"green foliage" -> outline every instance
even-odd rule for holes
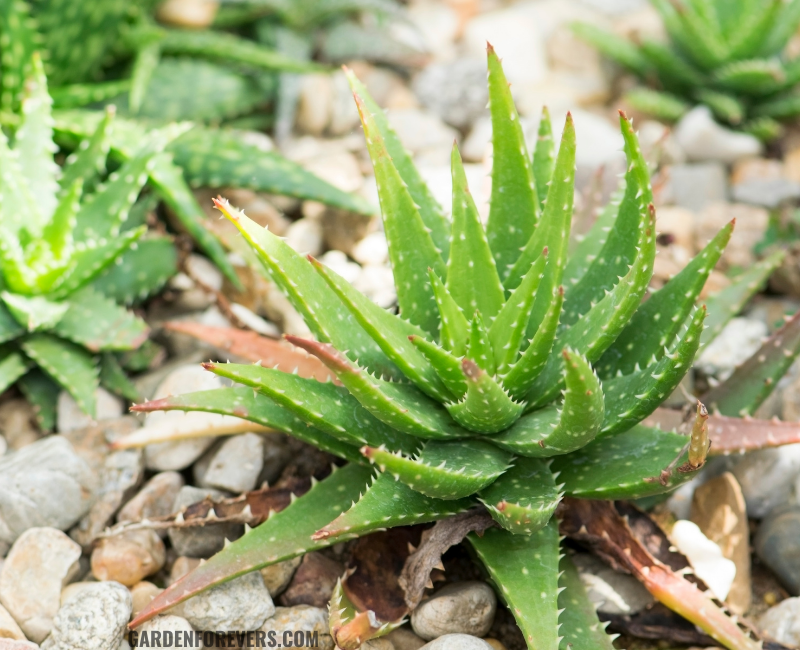
[[[489,86],[495,139],[493,180],[505,186],[484,230],[469,194],[457,149],[453,151],[453,218],[445,247],[437,239],[438,215],[407,155],[393,156],[401,148],[382,115],[357,81],[352,80],[373,163],[400,304],[399,315],[381,310],[330,269],[302,256],[222,199],[215,206],[238,228],[270,275],[303,317],[317,341],[287,335],[286,339],[317,357],[337,376],[338,383],[325,383],[257,365],[205,364],[206,369],[244,386],[175,397],[139,406],[137,410],[201,410],[243,417],[298,437],[351,462],[325,481],[327,499],[319,498],[319,486],[156,598],[134,625],[208,587],[281,559],[383,528],[435,521],[474,507],[485,507],[499,526],[470,540],[532,648],[556,650],[564,638],[581,638],[581,625],[590,627],[596,648],[611,646],[561,552],[555,510],[563,495],[582,498],[637,498],[665,493],[691,478],[698,469],[661,473],[684,459],[687,437],[640,424],[663,402],[687,372],[699,347],[707,309],[695,306],[699,292],[731,234],[729,225],[681,272],[645,302],[655,254],[655,218],[648,170],[628,119],[620,119],[628,165],[624,190],[610,205],[579,249],[588,259],[570,260],[567,252],[572,214],[576,142],[571,118],[567,116],[559,152],[553,152],[550,123],[540,127],[541,143],[529,159],[499,61],[489,48]],[[783,348],[769,358],[759,377],[773,379],[786,369]],[[332,621],[353,621],[357,612],[340,597],[343,617],[335,605]],[[783,347],[800,351],[794,328],[784,338]],[[361,496],[350,508],[338,499],[357,490]],[[365,463],[372,463],[378,475],[366,486]],[[772,383],[759,382],[754,399],[761,399]],[[354,477],[352,485],[340,483],[344,471]],[[737,293],[740,299],[753,290],[750,282]],[[547,188],[540,213],[539,185]],[[527,233],[528,242],[520,248],[518,234]],[[562,617],[565,602],[576,611]],[[560,561],[569,573],[561,582]]]
[[[21,378],[21,388],[38,408],[44,428],[52,427],[50,412],[57,392],[52,389],[53,383],[70,392],[84,411],[92,415],[95,407],[95,388],[100,384],[100,353],[135,349],[147,338],[148,328],[142,320],[117,303],[125,301],[125,294],[107,270],[131,254],[146,227],[124,229],[132,206],[147,177],[147,172],[172,135],[167,131],[155,131],[141,142],[141,148],[116,172],[108,176],[103,183],[96,183],[108,152],[108,130],[113,114],[108,113],[90,139],[83,143],[62,172],[55,163],[50,99],[40,59],[35,55],[21,104],[21,118],[11,143],[0,133],[0,157],[4,161],[0,186],[0,343],[1,391]],[[149,293],[175,271],[174,251],[171,244],[155,265],[162,275],[145,270],[129,279],[140,295]],[[105,375],[121,388],[125,378],[120,369],[104,362]]]
[[[703,104],[709,107],[718,120],[767,140],[777,137],[782,129],[776,119],[787,120],[800,115],[800,101],[796,87],[800,79],[800,61],[785,52],[787,42],[800,25],[800,4],[794,0],[763,0],[728,0],[724,2],[651,0],[663,21],[670,41],[666,44],[647,40],[633,43],[589,24],[574,24],[575,33],[609,58],[634,73],[650,87],[635,88],[625,96],[629,105],[656,118],[672,121],[678,120],[693,104]]]

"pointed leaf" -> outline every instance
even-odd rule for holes
[[[605,398],[605,418],[600,436],[612,435],[626,430],[652,413],[677,387],[690,369],[699,345],[705,317],[705,307],[698,309],[689,323],[686,332],[671,353],[667,353],[661,360],[654,364],[625,376],[621,376],[603,381],[602,388]]]
[[[412,458],[374,447],[363,447],[361,453],[382,470],[414,490],[432,498],[450,500],[465,498],[488,486],[506,471],[512,458],[511,454],[481,440],[454,442],[427,441],[418,456]]]
[[[457,356],[465,354],[470,325],[467,319],[440,279],[432,269],[428,269],[428,274],[438,309],[441,317],[440,330],[440,343],[443,348]]]
[[[287,335],[286,339],[317,357],[334,372],[352,397],[356,399],[365,410],[396,432],[424,438],[441,439],[467,437],[471,434],[454,423],[447,413],[439,404],[428,398],[411,386],[385,381],[372,376],[355,364],[351,363],[331,345]]]
[[[447,267],[447,290],[464,312],[470,314],[478,310],[490,324],[505,303],[504,290],[497,272],[491,250],[474,201],[467,185],[467,181],[460,155],[456,145],[453,146],[451,158],[452,184],[452,240]]]
[[[0,396],[20,378],[27,373],[30,367],[29,363],[24,356],[19,351],[9,348],[0,348]]]
[[[1,344],[14,339],[23,334],[25,330],[14,317],[1,301],[0,303],[0,344]]]
[[[30,17],[30,8],[27,2],[20,0],[8,0],[0,4],[0,23],[3,27],[4,34],[0,42],[0,62],[2,66],[2,79],[0,79],[0,112],[15,113],[24,83],[29,74],[32,54],[39,44],[39,37],[35,25]]]
[[[20,171],[25,178],[31,193],[35,198],[43,222],[37,224],[36,230],[42,227],[54,212],[57,204],[56,196],[59,188],[56,179],[60,170],[52,158],[57,149],[53,141],[53,121],[51,113],[52,101],[47,90],[47,82],[41,60],[37,52],[32,58],[31,75],[25,84],[25,89],[21,110],[21,122],[15,133],[14,148],[17,153]]]
[[[637,46],[616,34],[586,22],[576,22],[572,24],[572,29],[578,37],[596,48],[606,57],[640,75],[646,74],[650,67],[647,60]]]
[[[281,406],[274,400],[247,387],[240,386],[176,395],[161,399],[153,400],[131,407],[134,412],[175,411],[193,412],[198,411],[242,418],[266,427],[283,432],[334,455],[361,464],[363,459],[356,446],[333,437],[310,425],[295,415],[292,411]],[[144,443],[161,442],[168,440],[184,439],[189,436],[172,436],[157,440],[152,438],[144,441],[135,432],[114,446],[119,449],[142,446]]]
[[[406,185],[411,196],[418,209],[423,222],[429,230],[434,244],[444,260],[448,260],[450,241],[450,225],[440,205],[438,204],[416,168],[410,156],[391,127],[385,114],[369,94],[365,86],[359,81],[351,70],[345,68],[345,72],[353,92],[362,99],[367,109],[372,115],[394,165]]]
[[[333,536],[340,537],[344,534],[362,535],[375,529],[376,524],[388,529],[398,526],[408,526],[436,521],[465,511],[474,506],[474,501],[468,498],[457,500],[446,500],[429,497],[394,479],[390,474],[382,473],[376,477],[363,495],[352,507],[314,534],[313,539],[322,539]]]
[[[548,109],[545,105],[542,110],[542,115],[539,123],[537,139],[533,157],[533,171],[540,209],[543,207],[547,194],[547,189],[552,179],[555,165],[555,149],[552,130],[552,125]]]
[[[26,179],[22,172],[20,163],[16,152],[11,149],[4,133],[0,132],[0,168],[3,172],[0,176],[0,204],[3,208],[3,218],[2,227],[7,233],[0,237],[0,242],[15,236],[20,229],[36,228],[43,221],[39,207],[35,201]]]
[[[77,345],[48,334],[38,333],[27,337],[21,344],[23,351],[56,382],[71,394],[83,411],[93,417],[95,410],[95,391],[99,384],[99,372],[93,357]]]
[[[343,442],[350,444],[385,445],[389,448],[412,452],[418,448],[420,442],[385,425],[369,413],[345,388],[329,383],[322,383],[272,369],[249,365],[208,363],[203,366],[218,375],[254,388],[297,416],[305,422]]]
[[[531,238],[539,218],[539,205],[533,172],[518,114],[500,60],[491,45],[487,44],[489,96],[489,107],[491,111],[493,156],[490,210],[486,230],[488,240],[496,262],[497,271],[508,288],[514,288],[505,282],[511,268],[519,257],[520,242],[526,242]],[[536,247],[538,254],[546,243]]]
[[[549,462],[538,459],[525,457],[514,460],[514,466],[481,493],[480,498],[492,516],[504,529],[519,535],[529,535],[536,532],[545,526],[551,518],[561,497],[554,475],[549,471]]]
[[[800,352],[800,310],[786,322],[780,329],[773,333],[749,359],[737,367],[730,377],[703,396],[703,401],[712,410],[728,416],[750,416],[774,390],[779,380],[788,370]]]
[[[431,334],[438,332],[439,319],[431,286],[424,281],[424,273],[429,267],[442,277],[445,269],[443,261],[402,178],[393,163],[373,116],[360,97],[355,95],[357,104],[375,174],[385,232],[395,280],[401,316]]]
[[[20,378],[17,384],[25,397],[32,405],[36,414],[37,423],[42,431],[48,432],[53,430],[56,422],[58,397],[61,390],[58,384],[54,381],[40,369],[35,368]]]
[[[620,123],[628,166],[625,177],[626,189],[617,217],[604,245],[583,276],[576,284],[565,286],[565,302],[561,323],[569,326],[590,309],[592,304],[602,299],[605,291],[610,290],[628,270],[635,258],[640,244],[640,234],[643,224],[647,224],[649,219],[648,207],[653,201],[649,170],[631,123],[624,114],[620,112]]]
[[[318,340],[332,343],[337,349],[347,351],[348,355],[372,372],[398,379],[402,379],[402,373],[397,369],[347,310],[322,277],[315,272],[309,261],[297,253],[287,244],[251,220],[238,210],[232,208],[227,201],[215,201],[216,206],[239,230],[254,250],[274,281],[302,316]]]
[[[136,401],[142,399],[136,387],[126,374],[116,357],[111,353],[104,353],[101,358],[100,375],[100,383],[102,387],[123,398],[130,401]]]
[[[566,495],[589,499],[634,499],[668,492],[692,478],[697,472],[672,472],[666,485],[651,479],[660,476],[662,470],[683,456],[690,440],[687,436],[663,432],[658,429],[637,425],[625,433],[595,441],[569,455],[555,458],[550,469],[558,473],[559,481],[564,482]]]
[[[547,248],[542,253],[532,265],[523,278],[520,284],[513,292],[492,323],[488,333],[492,346],[497,366],[497,374],[502,376],[506,374],[511,366],[517,359],[528,324],[539,284],[542,279],[547,259]]]
[[[49,245],[54,258],[60,260],[71,257],[73,246],[72,234],[76,224],[76,216],[80,208],[80,204],[83,188],[83,179],[78,179],[65,189],[60,198],[50,221],[44,226],[43,237]]]
[[[309,257],[312,264],[364,329],[380,347],[386,355],[421,391],[440,402],[450,399],[448,391],[429,362],[409,340],[409,336],[423,336],[422,330],[382,308],[353,287],[339,275],[319,262]]]
[[[526,404],[519,402],[514,402],[500,385],[492,377],[469,358],[464,358],[461,363],[463,373],[467,380],[467,393],[459,402],[446,405],[447,410],[455,421],[471,431],[490,434],[504,430],[519,418]]]
[[[65,302],[57,302],[51,301],[41,296],[25,296],[4,291],[0,295],[6,307],[18,323],[31,332],[42,329],[52,329],[61,320],[70,305]]]
[[[467,538],[486,568],[499,593],[514,616],[529,648],[537,650],[557,650],[559,646],[559,628],[558,585],[560,552],[558,526],[552,519],[549,524],[532,535],[517,535],[501,529],[488,529],[481,538],[473,533]]]
[[[617,637],[604,633],[608,622],[600,622],[594,604],[589,599],[579,574],[568,553],[564,553],[560,562],[560,566],[558,606],[561,613],[559,617],[561,639],[560,650],[614,650],[613,640]]]
[[[147,337],[149,332],[147,324],[141,319],[95,290],[87,287],[69,297],[68,308],[53,330],[59,336],[79,344],[91,351],[136,349]]]
[[[352,464],[338,470],[296,500],[287,508],[273,515],[265,522],[228,546],[154,598],[146,608],[131,622],[130,627],[134,628],[167,609],[211,587],[233,579],[244,574],[341,541],[342,537],[331,537],[321,540],[312,540],[311,535],[349,507],[366,485],[370,476],[370,469]]]
[[[412,343],[425,357],[433,367],[443,383],[456,399],[461,399],[467,390],[467,382],[461,368],[461,361],[444,349],[420,336],[413,335],[408,337]]]
[[[599,380],[584,357],[571,352],[563,351],[565,374],[564,402],[560,407],[550,406],[523,417],[507,430],[492,438],[493,442],[502,448],[524,456],[545,457],[568,453],[580,448],[592,441],[600,430],[604,417],[604,400]]]
[[[480,312],[475,312],[473,319],[470,325],[470,332],[468,345],[466,353],[467,357],[477,363],[479,367],[491,375],[495,375],[496,369],[495,360],[491,342],[482,318]]]
[[[707,279],[720,257],[733,231],[734,222],[730,222],[709,243],[683,270],[668,281],[663,288],[650,296],[635,313],[626,327],[598,362],[598,372],[604,377],[610,377],[619,372],[626,375],[634,371],[634,367],[649,365],[663,357],[665,347],[673,341],[689,314]]]
[[[518,361],[514,364],[502,378],[502,384],[514,399],[521,400],[526,397],[536,379],[546,366],[555,340],[562,308],[564,295],[563,287],[559,286],[553,293],[553,298],[551,304],[533,338]]]

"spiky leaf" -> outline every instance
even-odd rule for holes
[[[30,332],[45,329],[50,329],[57,325],[67,311],[69,304],[65,302],[57,302],[49,300],[42,296],[28,296],[7,292],[0,293],[5,306],[17,322]]]
[[[614,650],[612,642],[617,636],[604,633],[608,622],[600,622],[594,604],[589,599],[579,574],[568,553],[564,553],[560,563],[560,568],[558,605],[561,612],[559,617],[560,627],[559,631],[563,636],[559,648],[563,650]]]
[[[504,430],[518,419],[526,405],[521,402],[515,402],[495,379],[469,358],[464,358],[461,364],[463,374],[466,378],[467,390],[463,398],[458,402],[446,405],[448,411],[454,420],[470,431],[491,434]]]
[[[537,139],[533,156],[533,172],[541,211],[547,195],[547,188],[553,176],[555,161],[555,149],[552,130],[552,125],[548,109],[544,105],[539,125]]]
[[[443,348],[457,356],[461,356],[465,353],[470,327],[469,321],[448,291],[441,280],[432,269],[428,269],[428,274],[436,303],[441,316],[440,331],[440,341]]]
[[[19,351],[3,346],[0,350],[0,394],[4,393],[6,389],[11,386],[30,369],[29,363],[26,359]]]
[[[159,291],[177,271],[178,255],[172,240],[165,237],[151,237],[137,242],[121,254],[110,267],[92,282],[91,287],[118,303],[129,304],[143,300]]]

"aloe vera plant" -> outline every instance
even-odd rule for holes
[[[694,476],[708,454],[707,413],[700,407],[691,437],[639,424],[671,394],[689,368],[700,345],[706,309],[694,303],[732,233],[733,224],[727,225],[683,271],[643,302],[653,270],[656,230],[649,173],[630,121],[621,113],[620,122],[628,164],[622,193],[571,256],[567,254],[573,204],[576,141],[571,116],[567,116],[557,156],[551,139],[543,139],[530,157],[499,58],[489,46],[488,61],[494,156],[490,213],[484,228],[467,184],[457,147],[452,153],[452,223],[445,218],[383,114],[352,74],[350,78],[374,168],[399,303],[399,316],[380,308],[315,259],[306,259],[222,199],[215,206],[236,225],[276,283],[304,317],[316,339],[286,338],[321,360],[339,380],[334,384],[255,365],[205,363],[208,370],[244,386],[155,400],[134,410],[198,410],[238,416],[295,436],[350,462],[169,588],[132,622],[133,626],[211,586],[272,563],[380,529],[438,521],[476,507],[486,509],[497,524],[482,537],[469,538],[532,648],[555,650],[566,636],[575,648],[612,646],[571,574],[561,581],[559,533],[553,515],[563,495],[589,499],[637,498],[664,493]],[[366,616],[351,604],[344,581],[331,608],[331,627],[341,648],[355,648],[367,638],[383,635],[399,623]],[[707,598],[697,619],[712,627],[726,615]],[[753,647],[729,620],[724,641],[737,648]],[[784,358],[794,358],[800,348],[788,334]],[[765,365],[782,373],[785,359],[770,358]],[[748,396],[754,404],[766,396],[761,391]],[[591,625],[591,639],[580,633],[581,625]],[[725,310],[715,312],[716,321],[725,321]],[[575,610],[562,616],[563,602]],[[558,598],[565,583],[570,597]]]
[[[108,149],[108,132],[113,126],[113,111],[108,111],[92,137],[81,144],[62,170],[54,161],[53,124],[50,99],[40,58],[34,56],[22,103],[20,120],[11,142],[0,132],[0,343],[0,393],[19,380],[23,391],[47,414],[51,414],[56,385],[68,390],[86,413],[94,414],[96,389],[102,376],[113,389],[130,391],[112,352],[137,348],[147,337],[147,324],[120,304],[146,295],[161,287],[176,269],[176,253],[168,239],[144,237],[147,227],[128,223],[128,215],[158,155],[182,127],[152,131],[125,165],[106,177],[105,166]],[[113,284],[103,282],[107,270],[137,246],[142,253],[158,251],[158,263],[138,267],[135,276],[117,275]]]
[[[800,3],[795,1],[771,0],[756,3],[749,0],[650,0],[661,17],[669,37],[668,44],[645,38],[635,43],[618,37],[587,23],[579,23],[574,26],[578,35],[646,82],[648,87],[631,90],[625,98],[630,105],[644,112],[666,120],[676,120],[694,104],[703,104],[709,107],[718,120],[767,140],[781,134],[780,120],[792,119],[800,113],[800,97],[797,93],[797,85],[800,80],[800,59],[785,53],[786,46],[800,23]]]

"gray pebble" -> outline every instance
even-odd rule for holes
[[[785,600],[772,607],[759,617],[757,623],[760,631],[772,639],[784,645],[796,648],[800,646],[800,598],[794,597]]]
[[[212,525],[170,529],[168,535],[173,547],[178,555],[192,557],[207,557],[219,551],[224,547],[225,539],[233,540],[241,535],[243,527],[237,524],[216,524]],[[183,508],[203,500],[207,497],[217,500],[225,497],[225,493],[209,488],[203,489],[190,486],[183,486],[179,491],[173,504],[173,512],[178,512]]]
[[[263,438],[255,433],[247,433],[231,437],[225,440],[214,455],[203,478],[204,485],[236,493],[245,492],[254,489],[263,466],[264,446]]]
[[[479,637],[465,634],[446,634],[424,645],[420,650],[494,650],[493,646]]]
[[[756,554],[774,573],[790,594],[795,596],[800,595],[800,507],[794,506],[774,513],[769,517],[761,522],[754,541],[754,546]]]
[[[328,622],[328,613],[325,609],[304,605],[298,605],[291,607],[276,607],[273,615],[266,620],[260,629],[266,632],[275,632],[280,639],[284,632],[291,631],[317,632],[319,636],[319,648],[326,650],[334,649],[334,643],[329,633]]]
[[[485,583],[476,581],[466,581],[447,585],[435,593],[427,600],[421,603],[411,615],[411,624],[415,633],[425,640],[430,640],[446,634],[470,634],[474,636],[484,636],[491,628],[496,610],[497,602],[494,590]]]

